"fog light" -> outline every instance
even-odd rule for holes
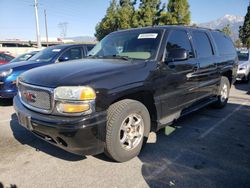
[[[57,110],[62,113],[82,113],[88,111],[90,109],[90,105],[86,103],[81,104],[77,103],[76,104],[72,103],[58,103],[57,106]]]

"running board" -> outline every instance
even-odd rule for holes
[[[191,113],[207,106],[210,104],[211,104],[217,101],[217,99],[218,98],[215,97],[211,98],[208,100],[203,101],[195,105],[183,110],[180,117],[186,116],[187,115]]]

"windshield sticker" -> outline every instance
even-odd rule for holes
[[[60,49],[53,49],[52,52],[60,52],[62,50]]]
[[[158,34],[156,33],[147,33],[143,34],[140,34],[138,37],[138,39],[153,39],[157,38]]]
[[[241,54],[247,54],[249,52],[247,51],[240,51]]]

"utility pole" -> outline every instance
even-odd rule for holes
[[[48,33],[47,24],[47,20],[46,9],[44,9],[45,23],[46,37],[46,42],[48,48]]]
[[[36,24],[36,28],[37,42],[37,47],[40,48],[41,48],[41,46],[40,33],[39,26],[38,11],[37,6],[38,8],[38,4],[37,0],[34,0],[34,6],[35,12]]]

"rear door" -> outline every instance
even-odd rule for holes
[[[197,94],[197,99],[201,99],[215,94],[216,93],[218,86],[217,87],[219,77],[217,68],[217,64],[214,50],[209,33],[205,31],[194,30],[193,32],[192,30],[192,39],[194,46],[199,66],[199,68],[197,72],[196,73],[197,78],[199,81],[199,88]]]
[[[189,59],[182,61],[167,62],[165,61],[162,66],[161,75],[162,79],[164,82],[164,87],[162,87],[162,94],[161,98],[162,110],[162,118],[166,118],[168,116],[177,112],[178,113],[183,109],[191,104],[196,101],[197,96],[196,95],[196,91],[198,84],[196,78],[192,75],[194,75],[197,69],[198,64],[197,63],[197,59],[195,58],[193,48],[190,41],[190,37],[187,30],[177,29],[179,30],[172,30],[170,33],[166,42],[166,52],[165,59],[167,59],[167,55],[168,51],[172,49],[181,48],[187,50],[189,54]]]

